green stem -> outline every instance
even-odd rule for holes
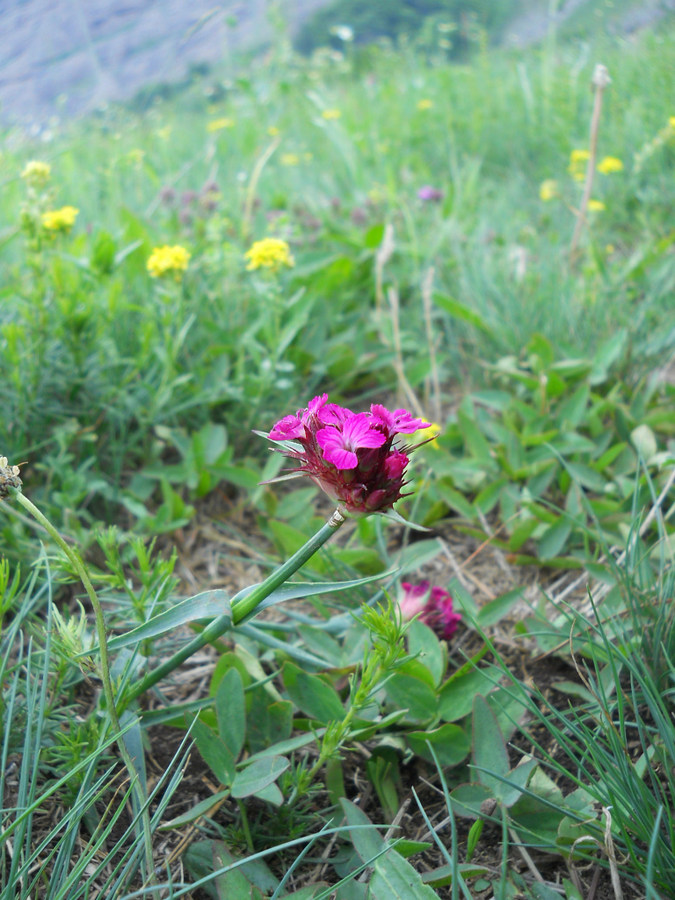
[[[231,611],[216,618],[189,643],[162,664],[148,673],[128,691],[124,699],[125,706],[140,696],[183,663],[193,654],[219,638],[234,625],[238,624],[248,617],[264,599],[288,580],[304,563],[308,561],[344,522],[345,518],[336,510],[325,524],[306,544],[247,595],[234,604]]]
[[[140,780],[138,771],[126,747],[122,734],[122,729],[117,711],[111,677],[107,644],[105,620],[100,602],[90,579],[87,569],[76,551],[69,546],[45,515],[24,495],[18,490],[15,494],[17,500],[49,534],[64,553],[77,573],[86,591],[93,609],[100,650],[100,672],[104,695],[113,727],[118,735],[117,742],[120,753],[134,785],[142,815],[147,875],[150,884],[155,884],[150,818],[146,803],[147,799]]]

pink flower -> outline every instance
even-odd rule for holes
[[[391,433],[403,433],[410,434],[416,431],[429,426],[430,423],[426,423],[421,419],[417,419],[413,418],[411,413],[404,409],[398,409],[392,412],[385,407],[379,404],[373,404],[371,407],[371,414],[376,421],[385,427]]]
[[[355,469],[358,465],[359,460],[356,451],[363,448],[379,448],[386,442],[386,435],[374,427],[366,412],[355,415],[346,416],[341,423],[323,428],[316,432],[317,442],[324,452],[324,458],[338,469]]]
[[[417,192],[418,198],[426,202],[437,202],[443,199],[443,192],[440,190],[429,185],[421,186]]]
[[[337,404],[327,402],[327,394],[312,398],[307,407],[279,420],[268,434],[269,439],[282,444],[278,451],[299,463],[293,473],[309,475],[330,497],[338,501],[341,511],[350,515],[365,515],[389,510],[402,495],[402,489],[406,483],[404,476],[409,460],[405,447],[396,445],[395,439],[398,434],[410,434],[430,425],[403,409],[392,412],[380,405],[373,405],[370,412],[355,413]]]
[[[398,601],[401,612],[404,619],[409,620],[418,615],[424,612],[429,598],[430,584],[428,581],[423,581],[417,585],[406,582],[401,582],[401,587],[403,590],[403,595],[399,597]]]
[[[416,585],[401,581],[403,592],[398,601],[403,619],[410,619],[419,614],[419,620],[430,627],[443,639],[449,639],[457,628],[457,624],[461,619],[461,615],[454,612],[452,597],[446,590],[437,586],[430,587],[430,583],[425,580]]]

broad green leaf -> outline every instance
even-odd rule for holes
[[[304,713],[324,724],[344,718],[345,714],[345,709],[335,689],[319,676],[310,674],[289,663],[285,663],[282,672],[283,682],[291,700]]]
[[[386,847],[385,843],[377,828],[372,824],[364,812],[353,803],[345,798],[341,798],[340,804],[345,815],[351,841],[359,857],[364,863],[368,863],[379,855]],[[362,826],[357,828],[353,826]]]
[[[417,900],[437,900],[438,896],[434,890],[423,882],[419,873],[402,856],[390,852],[385,856],[378,859],[374,865],[374,870],[369,885],[369,896],[374,900],[409,900],[413,897]]]
[[[396,669],[396,673],[406,675],[418,679],[426,684],[433,690],[436,686],[436,681],[432,673],[420,657],[407,659]]]
[[[233,755],[226,745],[213,730],[198,719],[193,724],[192,732],[198,751],[219,782],[226,786],[231,784],[235,774],[235,761]]]
[[[256,760],[245,768],[237,772],[231,787],[232,797],[241,798],[256,794],[272,783],[290,766],[290,762],[286,757],[274,756],[270,758]]]
[[[484,629],[500,621],[523,596],[523,588],[515,588],[503,594],[481,607],[478,613],[477,620],[479,627]]]
[[[472,747],[467,733],[459,726],[449,723],[429,731],[409,732],[406,737],[409,746],[415,753],[423,758],[433,762],[434,758],[427,746],[427,740],[431,744],[439,763],[443,768],[457,765],[467,757]]]
[[[468,449],[471,455],[487,468],[491,470],[494,468],[494,461],[490,444],[480,430],[470,412],[460,407],[458,414],[458,423]]]
[[[477,518],[475,509],[470,501],[466,499],[462,493],[446,484],[439,482],[436,486],[437,493],[447,505],[469,521],[473,521]]]
[[[408,675],[396,673],[386,683],[385,690],[389,700],[399,709],[407,709],[406,720],[416,722],[426,722],[436,717],[438,712],[438,701],[436,692],[430,685],[418,678]]]
[[[410,626],[407,632],[409,654],[417,659],[430,673],[432,677],[432,686],[438,686],[444,674],[447,663],[447,648],[439,640],[431,629],[420,621],[414,621]]]
[[[123,635],[112,638],[108,643],[108,649],[115,650],[156,637],[194,621],[202,619],[210,619],[223,615],[231,615],[230,601],[225,591],[217,589],[204,592],[184,600]],[[94,648],[94,653],[99,648]]]
[[[323,629],[307,625],[299,625],[297,629],[305,644],[314,655],[324,659],[329,666],[337,668],[345,664],[345,656],[343,648],[338,641]]]
[[[244,743],[246,728],[246,719],[244,693],[241,676],[234,666],[226,672],[219,685],[215,697],[215,710],[217,719],[219,736],[231,752],[232,756],[236,760],[240,753]]]
[[[473,709],[473,763],[481,770],[477,774],[478,780],[491,791],[492,796],[499,799],[502,793],[502,782],[494,775],[505,776],[509,773],[509,764],[507,751],[496,717],[482,695],[477,695],[474,700]]]
[[[410,572],[417,571],[432,560],[442,552],[442,543],[436,538],[425,540],[416,540],[405,548],[396,558],[396,566],[399,574],[404,575]]]
[[[477,819],[484,817],[480,806],[486,801],[492,799],[492,793],[485,785],[477,783],[466,783],[460,785],[451,792],[450,797],[453,810],[459,816]]]
[[[275,702],[263,688],[259,687],[248,693],[247,697],[250,701],[247,719],[247,740],[249,748],[252,754],[268,749],[279,742],[289,739],[292,731],[293,705],[291,701],[281,700]]]
[[[543,560],[546,560],[558,557],[565,546],[572,531],[572,524],[567,516],[561,516],[558,521],[548,527],[537,543],[537,549],[539,557]]]
[[[491,676],[481,669],[472,669],[456,678],[451,679],[442,688],[439,695],[439,712],[442,720],[452,722],[457,721],[470,713],[473,706],[474,698],[479,692],[486,693],[498,685],[499,676]]]
[[[257,799],[278,807],[282,806],[284,802],[284,798],[280,789],[276,783],[272,783],[265,786],[253,794]]]
[[[565,461],[565,466],[571,477],[584,487],[598,491],[603,491],[607,483],[606,479],[592,468],[584,464],[569,461]]]
[[[230,872],[220,876],[216,880],[218,891],[218,900],[237,900],[240,896],[246,900],[263,900],[263,893],[266,897],[277,888],[278,881],[263,859],[257,859],[238,866]],[[213,841],[213,871],[240,861],[229,849],[224,841]],[[227,879],[233,874],[240,874],[246,882],[231,882]],[[240,883],[244,886],[239,888]]]

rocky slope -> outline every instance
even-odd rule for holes
[[[205,0],[0,0],[0,121],[41,124],[51,116],[82,113],[107,101],[128,99],[144,85],[175,81],[183,78],[193,64],[218,62],[236,50],[248,49],[264,43],[273,35],[267,9],[277,6],[293,32],[310,13],[332,0]],[[523,13],[513,21],[505,38],[507,44],[519,46],[541,39],[552,23],[559,24],[582,6],[599,0],[563,0],[554,6],[542,0],[522,0]],[[623,32],[647,25],[675,10],[675,0],[643,0],[625,5],[618,24]]]
[[[234,49],[246,49],[267,41],[271,34],[266,0],[117,0],[0,0],[0,116],[6,121],[39,122],[58,111],[61,115],[83,112],[106,101],[128,98],[147,83],[171,82],[184,77],[191,64],[217,62]],[[279,5],[291,28],[328,0],[285,0]]]

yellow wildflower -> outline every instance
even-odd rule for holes
[[[671,129],[675,129],[675,116],[670,116],[668,122],[668,124]]]
[[[588,150],[580,149],[575,149],[571,151],[568,169],[573,179],[577,181],[583,181],[585,178],[586,163],[591,155]]]
[[[254,243],[243,257],[248,260],[247,270],[265,269],[276,272],[281,268],[294,266],[295,261],[290,252],[290,248],[287,242],[281,239],[273,238],[265,238]]]
[[[598,173],[604,174],[610,174],[622,171],[624,167],[622,162],[619,158],[611,156],[605,156],[597,166]]]
[[[599,200],[593,199],[588,200],[588,210],[591,212],[598,212],[602,211],[606,209],[605,203]]]
[[[269,126],[267,130],[268,135],[272,137],[277,137],[280,133],[280,129],[276,126]]]
[[[179,245],[171,246],[165,245],[154,249],[147,262],[146,267],[151,277],[155,278],[174,273],[176,280],[180,280],[183,272],[187,269],[191,254],[183,247]]]
[[[51,166],[47,163],[40,161],[32,160],[27,163],[21,173],[21,178],[25,179],[30,184],[36,186],[40,186],[44,184],[49,180],[51,172]]]
[[[224,129],[233,127],[235,123],[232,118],[222,117],[213,120],[207,123],[207,132],[212,133]]]
[[[298,154],[294,153],[285,153],[281,155],[280,161],[282,165],[287,166],[297,166],[300,161]]]
[[[337,109],[323,109],[321,116],[326,120],[338,120],[341,116],[341,111]]]
[[[433,107],[433,100],[426,98],[422,98],[417,103],[417,109],[421,111],[428,110]]]
[[[43,213],[41,218],[43,227],[48,231],[55,232],[69,232],[72,227],[79,212],[78,208],[68,205],[56,210],[48,211]]]
[[[540,199],[544,202],[549,201],[559,196],[559,190],[557,181],[553,179],[546,179],[540,184],[539,193]]]

